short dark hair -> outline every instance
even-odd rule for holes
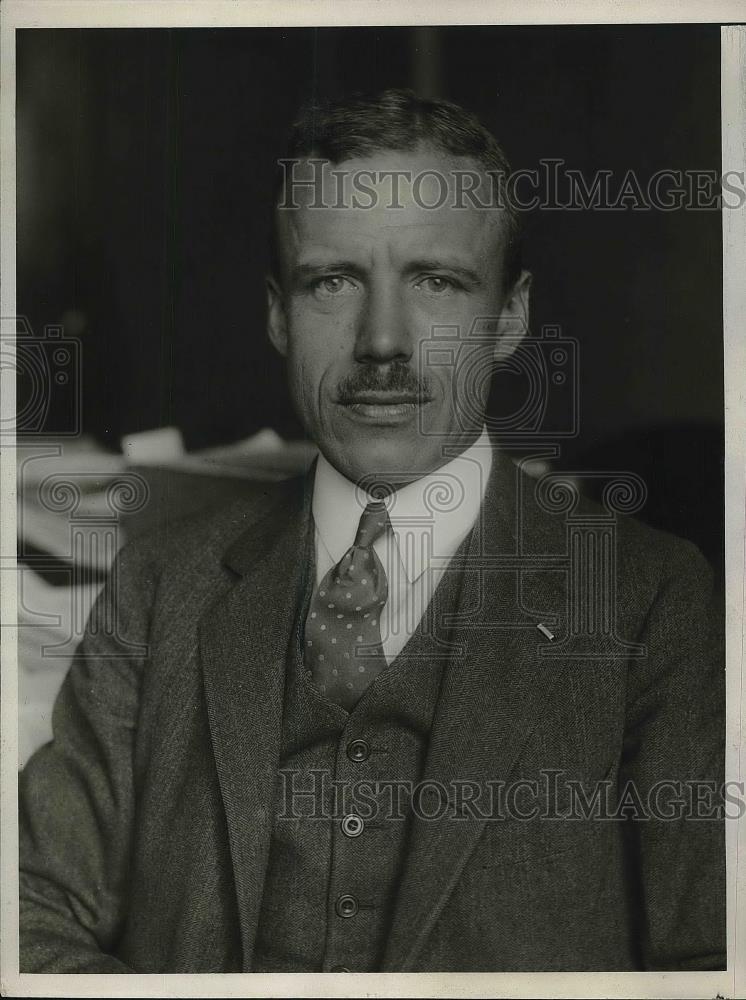
[[[474,114],[448,100],[422,97],[407,89],[388,89],[373,95],[357,93],[342,98],[308,102],[302,108],[291,129],[285,160],[313,158],[326,160],[335,165],[351,159],[382,151],[412,151],[422,145],[429,145],[450,155],[474,160],[487,175],[496,179],[495,190],[507,222],[507,248],[504,270],[505,287],[511,288],[521,273],[521,229],[519,216],[509,199],[502,197],[505,179],[510,171],[509,163],[496,139]],[[276,274],[280,271],[275,222],[271,228],[271,265]],[[279,160],[273,207],[281,200],[286,175]]]

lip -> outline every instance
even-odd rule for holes
[[[409,394],[386,392],[370,392],[358,394],[352,399],[339,404],[344,413],[356,421],[368,424],[395,426],[409,422],[420,408],[428,404],[431,400],[427,398]]]
[[[417,393],[396,391],[367,390],[369,391],[356,393],[351,399],[344,401],[343,405],[369,404],[370,405],[395,405],[409,403],[417,404],[425,400],[425,397],[420,397]]]

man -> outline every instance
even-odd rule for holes
[[[507,165],[497,143],[471,115],[452,104],[393,91],[309,109],[296,126],[277,195],[274,266],[268,282],[270,339],[287,360],[292,398],[321,454],[307,478],[265,487],[220,512],[125,547],[55,706],[55,739],[32,758],[21,777],[21,967],[26,971],[126,972],[275,971],[497,971],[715,969],[725,967],[724,843],[716,790],[722,781],[722,668],[707,565],[692,545],[574,498],[559,503],[557,481],[534,482],[484,430],[490,370],[516,348],[527,327],[529,276],[519,265],[516,218],[504,196]],[[105,620],[116,597],[116,627]]]

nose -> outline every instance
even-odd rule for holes
[[[413,342],[403,306],[395,288],[379,286],[370,289],[363,309],[358,318],[355,347],[355,358],[359,363],[376,364],[383,364],[394,361],[410,361],[413,351]]]

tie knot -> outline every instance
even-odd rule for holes
[[[354,544],[358,547],[369,547],[384,533],[390,522],[384,501],[371,501],[366,507],[360,519]]]

